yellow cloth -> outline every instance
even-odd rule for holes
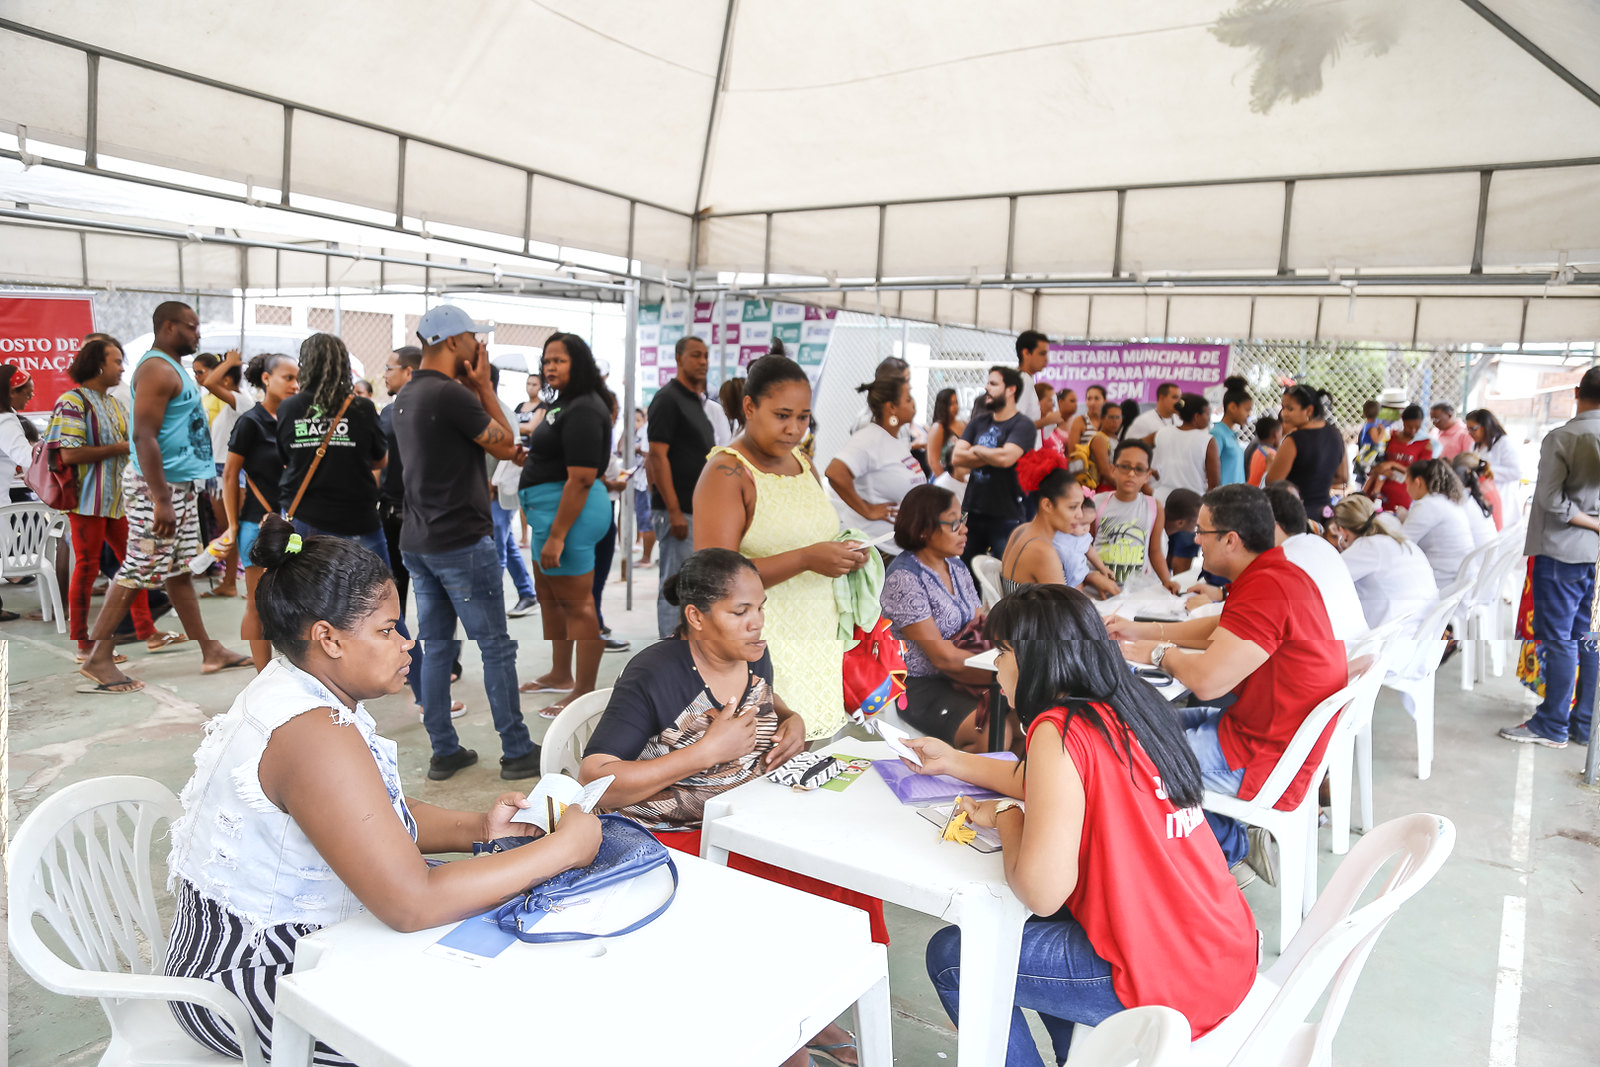
[[[773,660],[775,693],[805,721],[807,741],[832,736],[846,723],[843,707],[843,656],[846,643],[838,639],[838,616],[832,579],[808,570],[767,589],[764,636]],[[738,451],[725,445],[712,451],[732,454],[751,474],[757,491],[753,519],[738,548],[749,559],[765,558],[833,539],[840,530],[839,519],[804,455],[797,448],[793,453],[802,465],[802,474],[791,476],[774,475],[757,469]]]
[[[970,844],[976,837],[976,830],[967,825],[967,811],[957,808],[943,830],[941,836],[944,841],[962,844]]]
[[[224,402],[218,397],[208,392],[204,392],[202,399],[202,407],[206,415],[208,423],[213,422],[224,406]]]

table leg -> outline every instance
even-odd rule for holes
[[[857,1038],[858,1059],[861,1067],[890,1067],[893,1062],[891,1036],[892,1032],[889,981],[886,973],[857,1000],[854,1009],[854,1020]]]
[[[989,752],[999,752],[1005,750],[1005,726],[1007,711],[1004,696],[997,678],[991,682],[989,692]]]
[[[958,1037],[958,1064],[962,1067],[987,1067],[1005,1062],[1023,924],[1030,912],[1008,892],[998,898],[988,886],[962,891],[958,923],[961,930],[961,986]]]
[[[314,1040],[309,1032],[284,1014],[280,1005],[272,1024],[272,1064],[276,1067],[312,1067]]]

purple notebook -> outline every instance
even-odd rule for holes
[[[997,798],[999,794],[948,775],[921,775],[910,769],[899,759],[880,759],[873,762],[873,769],[882,776],[886,784],[901,803],[916,806],[951,802],[959,795],[981,800]],[[1015,762],[1018,758],[1011,752],[985,753],[986,758]]]

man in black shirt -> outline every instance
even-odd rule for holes
[[[476,762],[476,751],[462,747],[450,718],[450,668],[461,646],[454,636],[458,619],[482,656],[488,703],[502,744],[501,777],[510,780],[538,775],[540,748],[533,743],[522,716],[516,678],[516,643],[507,633],[502,566],[493,540],[487,479],[483,477],[484,451],[499,459],[520,458],[517,440],[491,387],[488,352],[475,335],[491,327],[473,321],[461,308],[442,304],[423,315],[417,331],[424,345],[419,368],[394,402],[393,426],[404,471],[404,515],[399,536],[403,559],[415,587],[423,661],[423,716],[433,750],[428,777],[439,781]]]
[[[967,562],[985,551],[1002,557],[1009,536],[1023,519],[1022,495],[1015,467],[1020,457],[1034,446],[1037,432],[1032,419],[1018,410],[1017,398],[1023,386],[1022,374],[1015,367],[995,366],[990,368],[982,411],[971,420],[953,450],[953,465],[970,469],[963,502],[967,515],[968,538],[963,560]]]
[[[707,345],[698,337],[686,336],[675,345],[676,376],[658,391],[649,406],[647,437],[650,451],[644,462],[651,487],[652,520],[659,552],[659,580],[662,588],[693,551],[692,503],[695,486],[715,441],[713,428],[702,406],[709,362]],[[680,614],[658,591],[657,610],[659,636],[664,640],[674,634]]]

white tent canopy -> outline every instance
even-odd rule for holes
[[[411,0],[238,4],[10,0],[0,21],[0,132],[23,136],[3,156],[416,232],[455,228],[617,257],[616,275],[776,293],[865,310],[1014,330],[1030,324],[1067,336],[1359,337],[1394,340],[1593,340],[1600,329],[1600,6],[1585,0],[1150,0],[1136,5],[1053,0],[900,4],[765,0],[488,0],[447,6]]]

